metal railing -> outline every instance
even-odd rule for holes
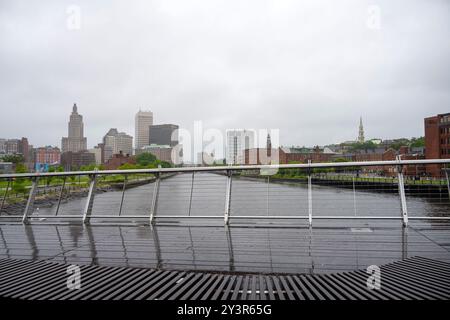
[[[410,219],[450,220],[450,216],[445,215],[450,205],[449,173],[444,169],[443,182],[434,186],[416,185],[414,190],[405,182],[404,167],[418,165],[450,165],[450,159],[422,160],[398,160],[392,161],[293,164],[166,168],[146,169],[39,173],[0,174],[0,218],[20,218],[23,223],[47,219],[77,220],[87,224],[93,219],[109,220],[124,219],[132,220],[145,219],[151,224],[161,218],[166,219],[223,219],[227,226],[231,220],[260,219],[304,219],[311,227],[313,220],[328,219],[385,220],[400,219],[405,227]],[[443,211],[433,216],[420,214],[412,216],[408,214],[408,202],[412,196],[439,190],[439,200]],[[383,179],[370,181],[359,177],[360,172],[371,167],[392,168],[395,176],[390,183]],[[384,214],[396,206],[391,205],[380,214],[370,214],[378,209],[383,210],[379,205],[384,203],[384,199],[374,198],[375,195],[388,198],[388,192],[390,200],[396,194],[399,205],[397,214]],[[332,179],[327,179],[321,171],[331,169],[352,171],[351,180],[346,172],[345,179],[335,179],[340,175],[334,171]],[[279,175],[271,176],[263,172],[297,170],[301,175],[287,178]],[[15,184],[25,181],[31,185],[22,186],[23,197],[12,197]],[[276,184],[294,181],[298,182],[303,188],[292,188]],[[61,211],[61,207],[67,202],[82,204],[80,208],[73,207]],[[333,187],[347,189],[343,194],[330,191],[324,187]],[[36,212],[43,207],[55,208],[51,214]],[[186,206],[169,206],[177,201],[183,202]],[[354,211],[354,214],[339,214],[339,205],[344,212]],[[370,213],[362,215],[356,213],[362,210]],[[257,205],[252,205],[250,199],[256,199]],[[442,190],[443,186],[446,193],[442,201]],[[255,175],[247,174],[253,171],[261,173]],[[363,199],[361,204],[357,203],[359,198]],[[429,209],[423,207],[421,213]],[[167,214],[159,211],[172,211]]]

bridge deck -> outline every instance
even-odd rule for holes
[[[405,260],[381,266],[381,290],[369,289],[366,284],[368,276],[363,270],[322,275],[235,275],[199,272],[169,271],[149,269],[96,266],[81,266],[81,288],[72,291],[67,288],[67,276],[65,264],[36,261],[0,259],[0,295],[4,297],[27,299],[74,300],[82,299],[97,300],[117,300],[121,299],[150,300],[178,299],[185,300],[216,300],[220,299],[237,300],[382,300],[450,299],[450,264],[420,257],[414,257]]]
[[[450,263],[450,224],[446,222],[435,222],[429,223],[413,221],[407,229],[402,228],[399,221],[376,222],[324,221],[316,223],[312,229],[292,224],[282,227],[254,225],[250,226],[231,226],[227,229],[223,226],[199,225],[158,225],[154,227],[139,225],[95,225],[87,226],[71,224],[33,224],[29,225],[15,224],[0,224],[0,258],[36,260],[92,265],[152,268],[170,270],[208,271],[277,274],[285,273],[296,274],[326,273],[364,269],[371,264],[380,265],[415,256],[421,256]]]

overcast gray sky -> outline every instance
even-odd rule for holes
[[[98,143],[109,128],[114,127],[134,135],[134,115],[139,108],[153,110],[156,123],[175,123],[185,128],[192,128],[194,120],[203,120],[203,128],[279,128],[281,145],[321,145],[357,138],[359,116],[363,116],[367,137],[391,138],[423,136],[423,117],[450,111],[450,0],[367,1],[222,0],[102,1],[40,1],[0,0],[0,137],[9,138],[27,136],[34,146],[59,145],[61,137],[67,135],[67,123],[73,102],[77,103],[84,120],[89,147]],[[75,30],[73,6],[80,9],[80,28]]]

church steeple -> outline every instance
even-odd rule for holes
[[[73,108],[73,113],[77,113],[77,107],[76,103],[74,103]]]
[[[271,157],[272,147],[270,134],[267,135],[266,148],[267,156]]]
[[[359,131],[358,140],[359,143],[363,143],[365,142],[364,129],[362,119],[362,117],[360,117]]]

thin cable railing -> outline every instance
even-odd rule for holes
[[[398,160],[392,161],[294,164],[165,168],[122,170],[9,174],[0,175],[0,219],[20,219],[23,223],[52,221],[56,219],[88,224],[93,218],[96,222],[143,221],[148,222],[193,219],[222,219],[228,225],[232,220],[241,223],[258,220],[293,220],[302,221],[311,226],[315,220],[401,220],[404,226],[408,225],[408,221],[417,219],[436,220],[450,220],[450,198],[448,170],[450,159],[424,160]],[[433,179],[404,174],[412,166],[425,166],[432,164],[442,166],[442,177]],[[269,176],[266,172],[275,173]]]

